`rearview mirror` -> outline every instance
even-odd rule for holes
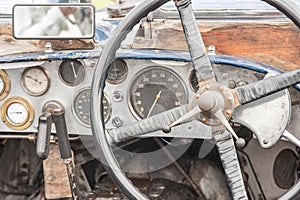
[[[93,5],[81,4],[60,4],[52,5],[54,4],[32,5],[25,4],[23,5],[15,5],[13,9],[13,34],[15,38],[20,39],[89,39],[94,37],[95,27],[95,13]]]

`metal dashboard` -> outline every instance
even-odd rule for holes
[[[105,92],[105,102],[104,104],[106,112],[106,128],[112,128],[121,126],[141,119],[153,114],[158,113],[170,108],[188,103],[188,99],[193,99],[194,95],[195,85],[192,80],[193,69],[190,62],[158,59],[136,59],[125,58],[118,60],[117,66],[112,64],[108,71],[108,77],[113,81],[106,81]],[[2,66],[10,79],[11,83],[11,87],[9,93],[0,103],[2,115],[8,112],[7,101],[16,97],[25,99],[31,105],[34,112],[33,122],[26,128],[17,130],[8,125],[3,118],[0,122],[0,132],[3,133],[13,132],[34,133],[38,131],[38,120],[43,111],[44,106],[50,101],[60,102],[65,110],[66,121],[69,134],[82,135],[92,135],[89,123],[89,91],[95,66],[97,63],[97,58],[90,58],[84,59],[70,60],[75,63],[81,63],[83,67],[83,79],[77,82],[73,85],[65,81],[62,77],[62,67],[67,61],[60,60],[13,63],[8,63]],[[242,70],[231,66],[221,65],[213,65],[219,80],[230,87],[236,87],[240,85],[245,84],[245,80],[252,82],[256,81],[263,76],[253,76],[253,72],[246,69]],[[49,81],[49,87],[43,94],[33,95],[25,89],[22,80],[24,77],[24,71],[37,66],[42,68],[47,74]],[[171,132],[182,131],[194,132],[201,124],[196,121],[191,124],[186,125],[179,128],[174,128]],[[65,76],[71,76],[74,71],[73,63]],[[120,62],[125,70],[119,69]],[[150,81],[150,86],[145,82],[141,84],[144,81]],[[144,111],[143,115],[138,112]],[[54,125],[52,129],[55,133]]]

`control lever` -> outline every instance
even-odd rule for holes
[[[63,161],[67,168],[68,176],[72,195],[72,199],[79,199],[79,194],[76,180],[75,171],[75,167],[74,162],[72,158],[72,154],[68,135],[65,117],[64,113],[65,113],[63,108],[61,107],[57,107],[59,108],[55,108],[52,112],[53,122],[55,123],[57,138],[58,136],[58,143],[60,151],[61,157]]]
[[[56,131],[61,158],[66,166],[72,195],[72,199],[79,199],[79,194],[76,180],[75,175],[75,166],[72,158],[72,154],[68,135],[65,117],[65,112],[62,106],[57,106],[54,108],[49,109],[42,114],[39,119],[38,137],[37,142],[37,147],[36,152],[39,158],[44,159],[48,158],[50,142],[51,126],[53,122],[55,125]]]
[[[43,160],[47,159],[47,158],[49,154],[50,143],[51,127],[53,121],[52,116],[52,115],[50,112],[46,111],[39,117],[39,124],[37,138],[36,153],[39,158]]]

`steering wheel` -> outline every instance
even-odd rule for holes
[[[189,49],[192,61],[199,84],[200,88],[196,93],[195,97],[190,103],[150,117],[122,127],[113,129],[106,130],[104,120],[102,114],[103,109],[100,103],[103,97],[107,68],[115,57],[116,52],[126,35],[133,27],[137,23],[150,12],[158,8],[169,0],[152,0],[150,1],[145,1],[137,6],[119,25],[103,49],[102,53],[93,77],[91,99],[91,125],[97,148],[100,158],[111,177],[129,199],[136,199],[140,200],[149,199],[136,188],[121,169],[111,149],[111,145],[128,139],[134,137],[159,130],[168,130],[172,127],[181,123],[185,123],[195,116],[205,113],[212,117],[216,121],[218,121],[218,125],[213,127],[212,131],[228,181],[229,186],[233,199],[247,199],[247,195],[236,151],[233,136],[236,140],[237,147],[244,147],[245,141],[241,138],[239,138],[231,127],[228,121],[238,108],[242,106],[285,89],[300,82],[300,69],[282,74],[234,89],[230,89],[223,85],[217,82],[200,33],[197,26],[191,5],[191,0],[174,0],[179,12]],[[300,11],[295,8],[289,0],[263,0],[281,11],[286,15],[300,28]],[[277,137],[264,138],[259,141],[262,147],[267,148],[275,144],[282,136],[280,132]]]

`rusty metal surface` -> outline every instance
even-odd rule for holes
[[[93,40],[17,40],[13,38],[12,33],[12,26],[10,22],[0,22],[0,44],[1,48],[0,51],[0,56],[18,53],[29,52],[36,52],[43,51],[45,50],[45,46],[47,42],[51,42],[53,51],[54,50],[61,50],[84,49],[92,49],[94,48],[94,44]]]
[[[64,198],[72,197],[71,193],[70,188],[67,170],[66,165],[61,161],[58,145],[50,145],[50,149],[48,159],[44,161],[43,162],[44,173],[45,191],[45,195],[47,199],[51,199]]]
[[[277,22],[258,20],[253,21],[233,20],[226,21],[222,20],[215,20],[211,21],[201,21],[197,23],[200,30],[205,44],[207,48],[211,45],[215,45],[217,54],[233,55],[263,62],[284,70],[290,70],[298,68],[300,64],[299,49],[300,51],[300,33],[298,28],[290,22],[287,21]],[[182,50],[188,51],[187,43],[184,38],[184,34],[179,20],[163,20],[165,21],[143,22],[142,27],[146,33],[144,34],[150,37],[136,37],[132,48],[151,49]]]

